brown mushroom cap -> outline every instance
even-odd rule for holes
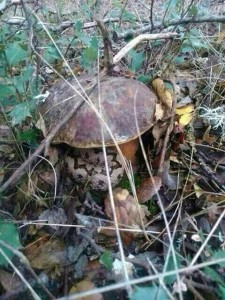
[[[105,122],[106,122],[118,144],[121,144],[135,139],[138,135],[135,118],[137,118],[138,127],[141,134],[148,130],[154,123],[155,105],[157,101],[157,96],[144,84],[136,80],[122,77],[105,77],[100,83],[100,98],[97,85],[90,87],[90,82],[87,76],[82,76],[79,80],[82,86],[87,92],[89,97],[96,108],[99,109],[99,98],[101,102],[101,112]],[[83,104],[69,121],[57,133],[52,142],[53,144],[66,143],[72,147],[83,148],[102,147],[101,123],[99,118],[93,110],[87,103]],[[44,120],[47,133],[68,113],[81,98],[65,81],[61,81],[49,89],[49,95],[45,101],[39,105],[39,110]],[[115,145],[109,133],[104,127],[105,143],[108,146]],[[72,85],[81,92],[74,78],[70,83]]]

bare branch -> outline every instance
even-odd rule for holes
[[[172,32],[168,32],[170,33],[149,34],[143,34],[138,36],[132,40],[115,55],[113,59],[113,65],[117,64],[130,50],[134,48],[139,44],[144,41],[156,40],[159,39],[166,39],[178,36],[178,33]]]
[[[209,22],[207,23],[212,23],[219,22],[224,23],[225,21],[225,16],[221,16],[215,17],[208,16],[206,17],[198,17],[197,19],[193,18],[186,18],[181,20],[177,20],[165,23],[166,24],[159,23],[155,24],[154,30],[158,29],[159,30],[160,30],[173,26],[184,24],[204,23]],[[131,30],[123,33],[118,33],[114,31],[113,35],[113,39],[116,43],[119,40],[128,38],[129,37],[133,37],[139,34],[144,34],[142,33],[150,32],[152,29],[152,25],[148,25],[148,26],[140,28],[135,30]]]

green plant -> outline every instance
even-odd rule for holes
[[[2,220],[0,220],[0,240],[7,244],[15,249],[20,249],[21,247],[17,227],[13,223]],[[8,248],[3,245],[0,245],[0,248],[3,253],[7,256],[10,261],[14,255],[14,253]],[[0,266],[8,266],[8,261],[0,252]]]

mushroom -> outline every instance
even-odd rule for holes
[[[122,77],[114,77],[106,76],[100,81],[99,88],[97,84],[93,85],[91,78],[86,75],[79,78],[80,84],[86,92],[93,105],[99,112],[99,106],[101,109],[101,115],[108,128],[108,130],[99,117],[90,105],[85,100],[74,115],[58,132],[52,141],[53,144],[58,144],[65,143],[72,147],[81,149],[102,148],[102,129],[103,127],[105,145],[111,149],[107,151],[114,151],[115,143],[111,135],[112,134],[116,142],[119,146],[124,156],[133,163],[135,162],[135,155],[138,145],[138,136],[146,131],[153,126],[154,122],[155,109],[157,101],[157,97],[153,91],[144,84],[136,80]],[[39,104],[39,111],[44,121],[45,128],[43,131],[45,135],[49,133],[54,126],[81,100],[81,96],[77,94],[76,89],[80,94],[85,95],[74,78],[68,83],[64,81],[59,82],[49,89],[48,96],[45,101]]]

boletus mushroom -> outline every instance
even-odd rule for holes
[[[109,153],[113,157],[108,161],[110,172],[116,171],[117,179],[113,179],[112,185],[115,186],[122,175],[119,175],[118,170],[119,168],[123,174],[122,162],[114,148],[115,144],[111,135],[111,133],[118,144],[124,156],[129,160],[134,161],[138,143],[138,136],[146,131],[153,126],[157,97],[153,91],[144,84],[136,80],[122,77],[114,77],[106,76],[100,80],[100,84],[92,84],[91,78],[85,75],[79,78],[80,85],[82,86],[91,102],[97,110],[101,109],[101,115],[108,128],[105,126],[91,106],[85,100],[73,116],[69,120],[58,132],[52,141],[53,144],[58,144],[65,143],[72,147],[80,149],[80,162],[76,163],[71,162],[71,156],[67,158],[67,162],[69,169],[77,179],[85,175],[84,166],[86,164],[87,169],[101,169],[97,171],[101,176],[100,181],[107,177],[104,170],[105,163],[98,159],[98,152],[94,152],[96,156],[92,157],[93,152],[87,149],[102,148],[102,128],[103,128],[105,144]],[[85,94],[78,85],[76,79],[69,81],[70,85],[65,81],[61,81],[55,84],[48,92],[48,97],[39,106],[39,111],[44,121],[45,126],[44,135],[48,134],[51,130],[81,99],[81,96],[77,94],[76,90],[83,95]],[[107,189],[107,179],[105,184],[102,183],[102,190]],[[98,186],[95,182],[91,188]],[[92,160],[85,162],[85,158]],[[90,177],[85,179],[91,181]]]

